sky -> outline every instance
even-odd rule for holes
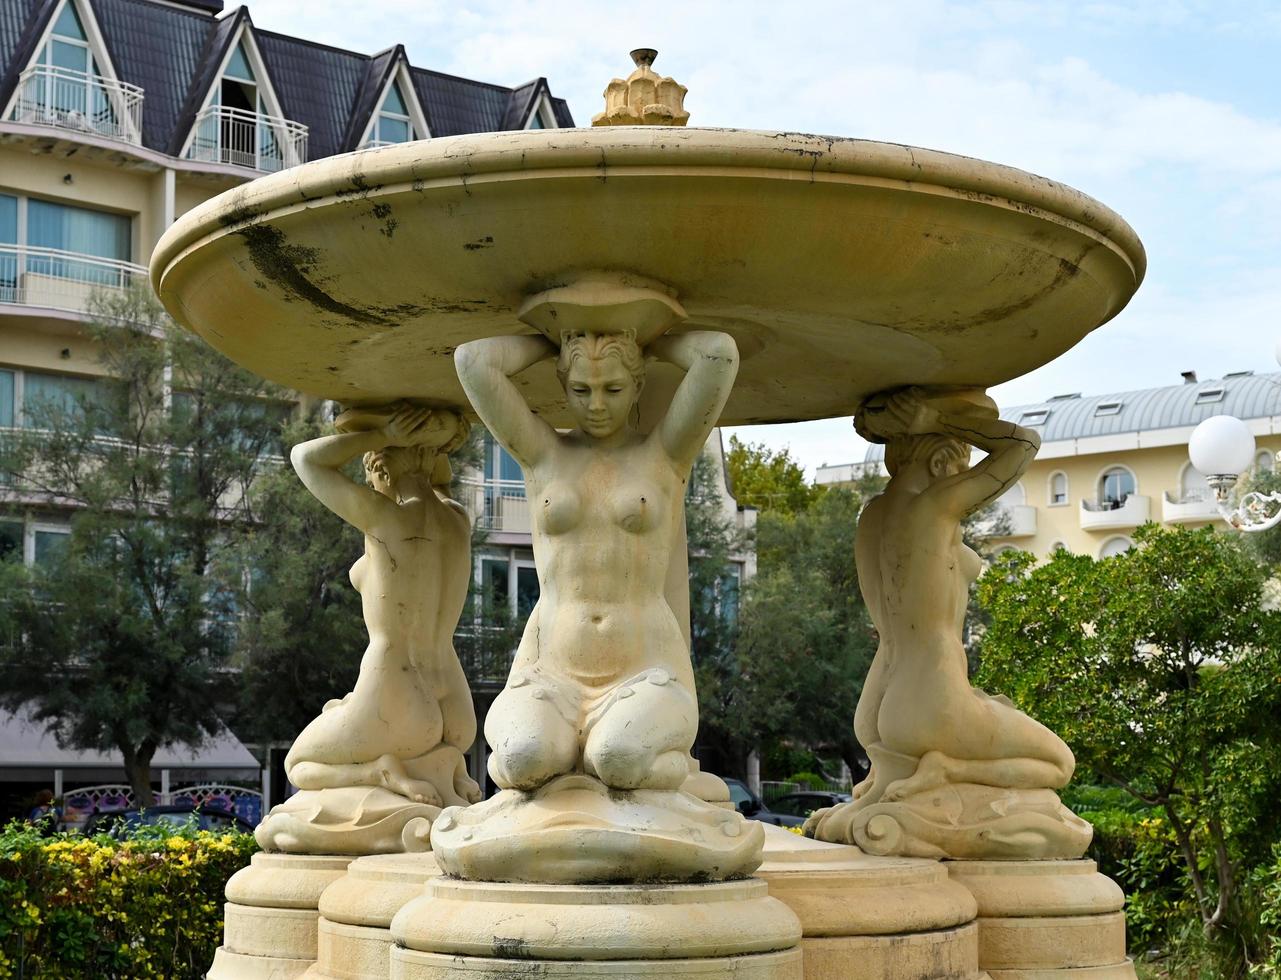
[[[593,3],[582,0],[380,0],[358,5],[346,0],[250,0],[255,25],[369,53],[403,42],[415,65],[512,86],[543,74],[582,125],[604,105],[600,94],[609,79],[630,72],[629,49],[658,48],[657,70],[687,85],[690,125],[800,131],[912,144],[1012,165],[1074,186],[1119,212],[1138,232],[1149,254],[1147,279],[1126,310],[1055,362],[991,392],[1003,407],[1072,392],[1095,395],[1178,383],[1185,369],[1210,379],[1235,370],[1275,371],[1281,298],[1281,1],[1107,2],[1044,0],[898,0],[686,2],[672,5]],[[861,459],[865,448],[846,419],[729,430],[741,438],[789,451],[807,470]]]

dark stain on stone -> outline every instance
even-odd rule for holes
[[[523,939],[515,937],[504,937],[494,936],[493,941],[494,956],[498,958],[513,959],[529,959],[531,955],[528,942]]]
[[[392,216],[392,206],[384,202],[374,203],[372,210],[372,214],[375,219],[383,222],[383,226],[379,231],[384,235],[389,239],[393,237],[395,230],[398,225],[398,220]]]
[[[369,325],[394,326],[394,321],[372,312],[351,306],[329,295],[308,276],[319,262],[319,252],[314,248],[290,243],[286,235],[279,229],[269,224],[252,224],[235,231],[246,241],[251,261],[258,272],[264,279],[273,283],[285,293],[287,299],[296,296],[320,310],[335,314],[355,322]]]
[[[352,175],[349,182],[351,187],[335,191],[338,198],[348,198],[352,197],[367,198],[369,194],[382,189],[383,184],[369,184],[363,174],[358,173]]]
[[[469,251],[473,251],[494,247],[494,240],[492,236],[485,236],[473,242],[464,243],[463,248]]]

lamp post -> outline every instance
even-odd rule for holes
[[[1205,419],[1195,429],[1189,442],[1189,457],[1193,467],[1205,476],[1214,493],[1219,514],[1234,528],[1247,532],[1265,531],[1281,523],[1281,492],[1265,493],[1251,491],[1242,496],[1235,509],[1230,509],[1230,494],[1241,473],[1248,469],[1254,461],[1255,437],[1245,422],[1233,416],[1219,415]],[[1276,354],[1281,363],[1281,344]]]

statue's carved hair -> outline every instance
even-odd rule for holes
[[[639,393],[645,382],[645,357],[636,339],[634,330],[629,329],[621,333],[563,333],[556,369],[557,376],[563,388],[574,361],[580,358],[598,360],[610,356],[617,356],[635,384]]]
[[[961,461],[968,461],[970,453],[969,447],[962,441],[951,436],[930,433],[920,435],[900,436],[889,440],[886,446],[885,465],[892,477],[901,467],[916,461],[930,462],[937,455],[942,453],[946,462]]]

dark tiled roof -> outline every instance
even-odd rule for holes
[[[180,152],[238,27],[250,21],[245,7],[217,18],[223,0],[89,0],[103,33],[111,60],[121,80],[144,88],[143,144],[174,156]],[[285,116],[309,127],[308,159],[314,159],[354,149],[365,132],[388,75],[405,56],[400,44],[373,57],[251,28]],[[434,137],[523,127],[538,97],[550,94],[543,78],[514,89],[411,67],[415,91]],[[59,0],[0,0],[0,105],[7,102]],[[564,100],[551,98],[558,125],[573,126],[573,119]]]
[[[171,138],[177,130],[180,116],[207,45],[215,29],[215,21],[207,14],[161,6],[146,0],[94,0],[94,8],[114,65],[121,80],[144,88],[143,145],[164,152],[179,152],[182,146],[171,150]]]

